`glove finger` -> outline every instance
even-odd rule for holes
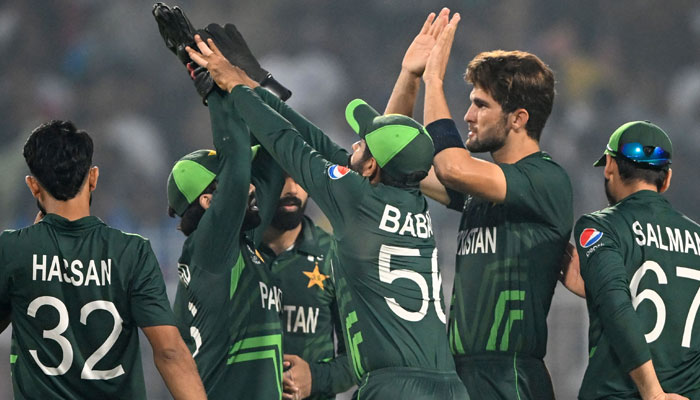
[[[205,29],[210,35],[210,36],[216,43],[221,45],[225,47],[230,47],[230,41],[223,27],[218,24],[213,23],[208,25]]]
[[[240,32],[233,23],[229,23],[225,25],[224,29],[228,37],[233,41],[237,43],[240,47],[244,49],[248,52],[252,54],[245,40]]]
[[[180,21],[182,28],[187,32],[188,32],[193,35],[195,31],[195,29],[186,15],[178,6],[174,7],[174,12],[178,17]]]
[[[173,8],[173,15],[176,20],[179,27],[180,31],[188,36],[193,36],[195,31],[191,23],[185,13],[177,6]]]

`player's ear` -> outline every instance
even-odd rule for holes
[[[617,170],[617,164],[613,157],[611,155],[607,154],[605,155],[606,159],[606,163],[604,169],[604,176],[606,179],[610,179]]]
[[[672,175],[672,170],[670,167],[666,176],[660,190],[659,189],[659,193],[664,193],[670,186],[671,179]]]
[[[365,162],[363,166],[362,176],[366,177],[373,181],[376,176],[380,173],[380,168],[375,158],[370,156]]]
[[[88,187],[90,192],[94,191],[96,187],[99,176],[99,168],[96,166],[92,166],[94,167],[91,167],[88,173]]]
[[[520,108],[510,113],[509,117],[508,117],[511,125],[511,129],[518,131],[526,129],[526,125],[529,120],[529,114],[527,110],[523,108]]]
[[[33,196],[34,197],[38,199],[40,195],[41,189],[41,187],[35,177],[31,176],[32,175],[27,175],[25,178],[25,182]]]
[[[211,202],[213,197],[213,194],[203,194],[199,196],[198,200],[201,207],[206,210],[207,209],[211,206]]]

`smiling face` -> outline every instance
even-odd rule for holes
[[[470,94],[471,104],[466,113],[464,119],[468,124],[470,129],[466,143],[467,149],[472,152],[476,153],[485,152],[494,152],[503,147],[508,136],[509,130],[507,126],[508,114],[504,113],[501,106],[491,95],[481,88],[475,87]]]

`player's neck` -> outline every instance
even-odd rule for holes
[[[43,207],[45,208],[46,212],[58,215],[71,221],[77,220],[90,215],[89,194],[86,196],[77,196],[66,201],[60,201],[48,196],[42,202]]]
[[[658,192],[658,188],[654,184],[650,184],[642,181],[635,181],[628,184],[619,184],[615,194],[617,202],[618,202],[630,196],[631,195],[641,191],[651,191]]]
[[[504,145],[499,149],[491,153],[494,162],[499,163],[513,164],[529,155],[540,151],[539,142],[528,136],[526,132],[522,132],[516,135],[512,130]]]
[[[279,230],[273,227],[269,227],[265,232],[263,236],[263,242],[277,255],[289,249],[297,240],[302,228],[301,222],[298,226],[290,230]]]

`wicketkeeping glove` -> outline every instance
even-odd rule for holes
[[[235,26],[229,23],[222,27],[217,24],[210,24],[204,30],[199,32],[204,39],[211,37],[226,59],[232,64],[244,70],[249,77],[278,96],[283,101],[287,100],[291,95],[291,91],[278,82],[269,72],[260,66],[241,34]]]
[[[159,2],[154,5],[152,11],[157,23],[160,34],[165,42],[167,48],[177,56],[180,61],[187,67],[189,74],[193,81],[197,91],[203,99],[204,104],[206,105],[206,98],[216,86],[209,72],[192,61],[185,49],[188,46],[196,49],[195,45],[194,36],[196,32],[189,20],[182,10],[176,6],[171,9],[167,4]]]

